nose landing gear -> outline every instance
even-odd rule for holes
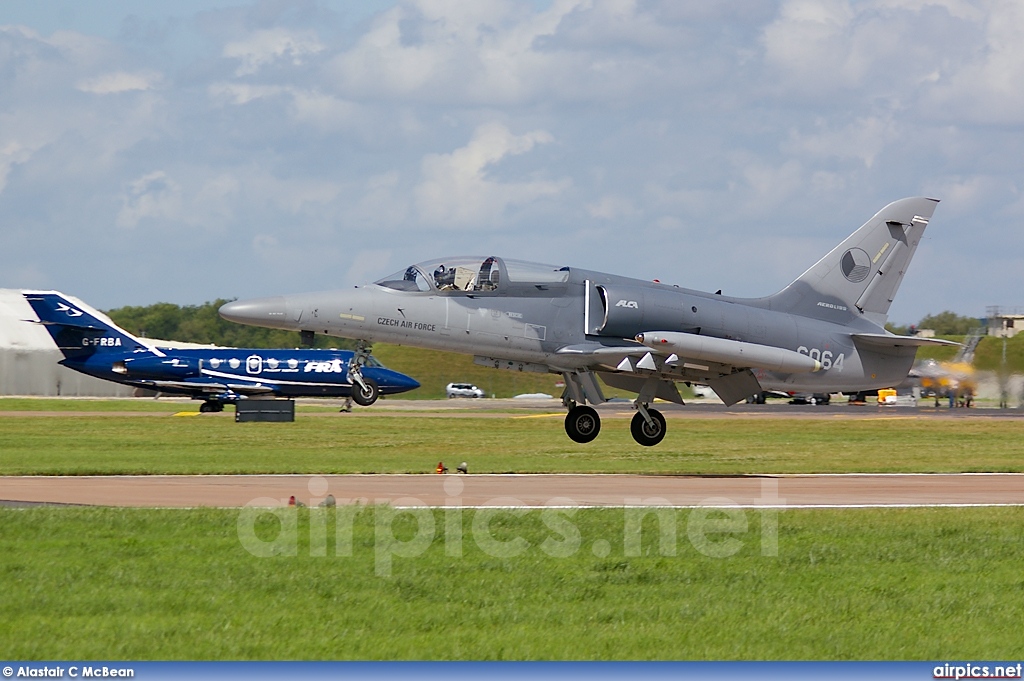
[[[365,365],[371,353],[371,349],[365,341],[358,341],[357,346],[352,359],[349,363],[348,378],[352,385],[351,394],[353,401],[362,406],[371,406],[379,396],[379,389],[375,380],[362,376],[362,369]]]

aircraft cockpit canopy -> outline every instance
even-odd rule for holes
[[[559,268],[544,264],[499,258],[494,256],[484,257],[457,256],[445,259],[425,262],[410,266],[401,271],[377,281],[378,285],[400,291],[451,293],[488,293],[499,292],[513,285],[532,285],[540,288],[568,281],[569,271],[567,267]]]

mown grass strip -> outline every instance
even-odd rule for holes
[[[671,421],[669,434],[659,446],[645,449],[632,441],[624,419],[606,419],[600,438],[586,445],[573,444],[564,434],[561,419],[463,416],[454,419],[408,415],[304,418],[292,423],[234,423],[230,418],[92,417],[83,416],[5,417],[0,422],[0,475],[315,473],[427,473],[441,460],[449,464],[467,461],[471,472],[586,472],[678,474],[901,472],[1024,472],[1019,443],[1024,437],[1024,420],[941,420],[693,419]]]
[[[675,550],[665,550],[654,514],[645,518],[638,548],[629,548],[625,509],[587,510],[545,518],[538,510],[517,516],[501,511],[482,524],[472,510],[446,521],[445,511],[421,511],[432,517],[433,539],[410,551],[419,528],[415,517],[370,507],[357,512],[339,545],[335,518],[311,526],[309,509],[295,511],[295,555],[256,558],[239,541],[239,512],[226,510],[0,509],[0,572],[5,593],[0,602],[0,649],[12,659],[1021,659],[1024,649],[1018,626],[1024,614],[1024,510],[1017,508],[862,510],[797,510],[778,513],[778,555],[764,555],[761,526],[772,521],[753,509],[730,518],[711,515],[727,533],[708,531],[713,548],[734,540],[732,556],[714,557],[694,539],[692,511],[669,511]],[[279,518],[261,515],[252,527],[266,545],[281,538]],[[495,542],[526,541],[520,554],[502,557],[478,539],[482,531]],[[381,574],[381,542],[394,540],[392,552],[389,575]],[[458,553],[444,539],[460,525],[464,536]]]

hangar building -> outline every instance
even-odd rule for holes
[[[133,388],[94,378],[58,365],[63,358],[47,331],[40,325],[25,320],[37,320],[35,313],[25,300],[20,290],[0,288],[0,396],[132,396]],[[78,303],[77,299],[67,296]]]

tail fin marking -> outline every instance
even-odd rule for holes
[[[862,316],[879,325],[884,324],[891,304],[938,201],[934,199],[917,197],[904,199],[889,204],[781,292],[769,297],[770,308],[810,317],[849,322],[851,318]]]
[[[45,327],[67,360],[83,361],[99,352],[114,351],[119,353],[144,350],[154,352],[162,357],[163,353],[114,324],[101,313],[56,291],[23,291],[24,296],[39,318],[39,323]]]

